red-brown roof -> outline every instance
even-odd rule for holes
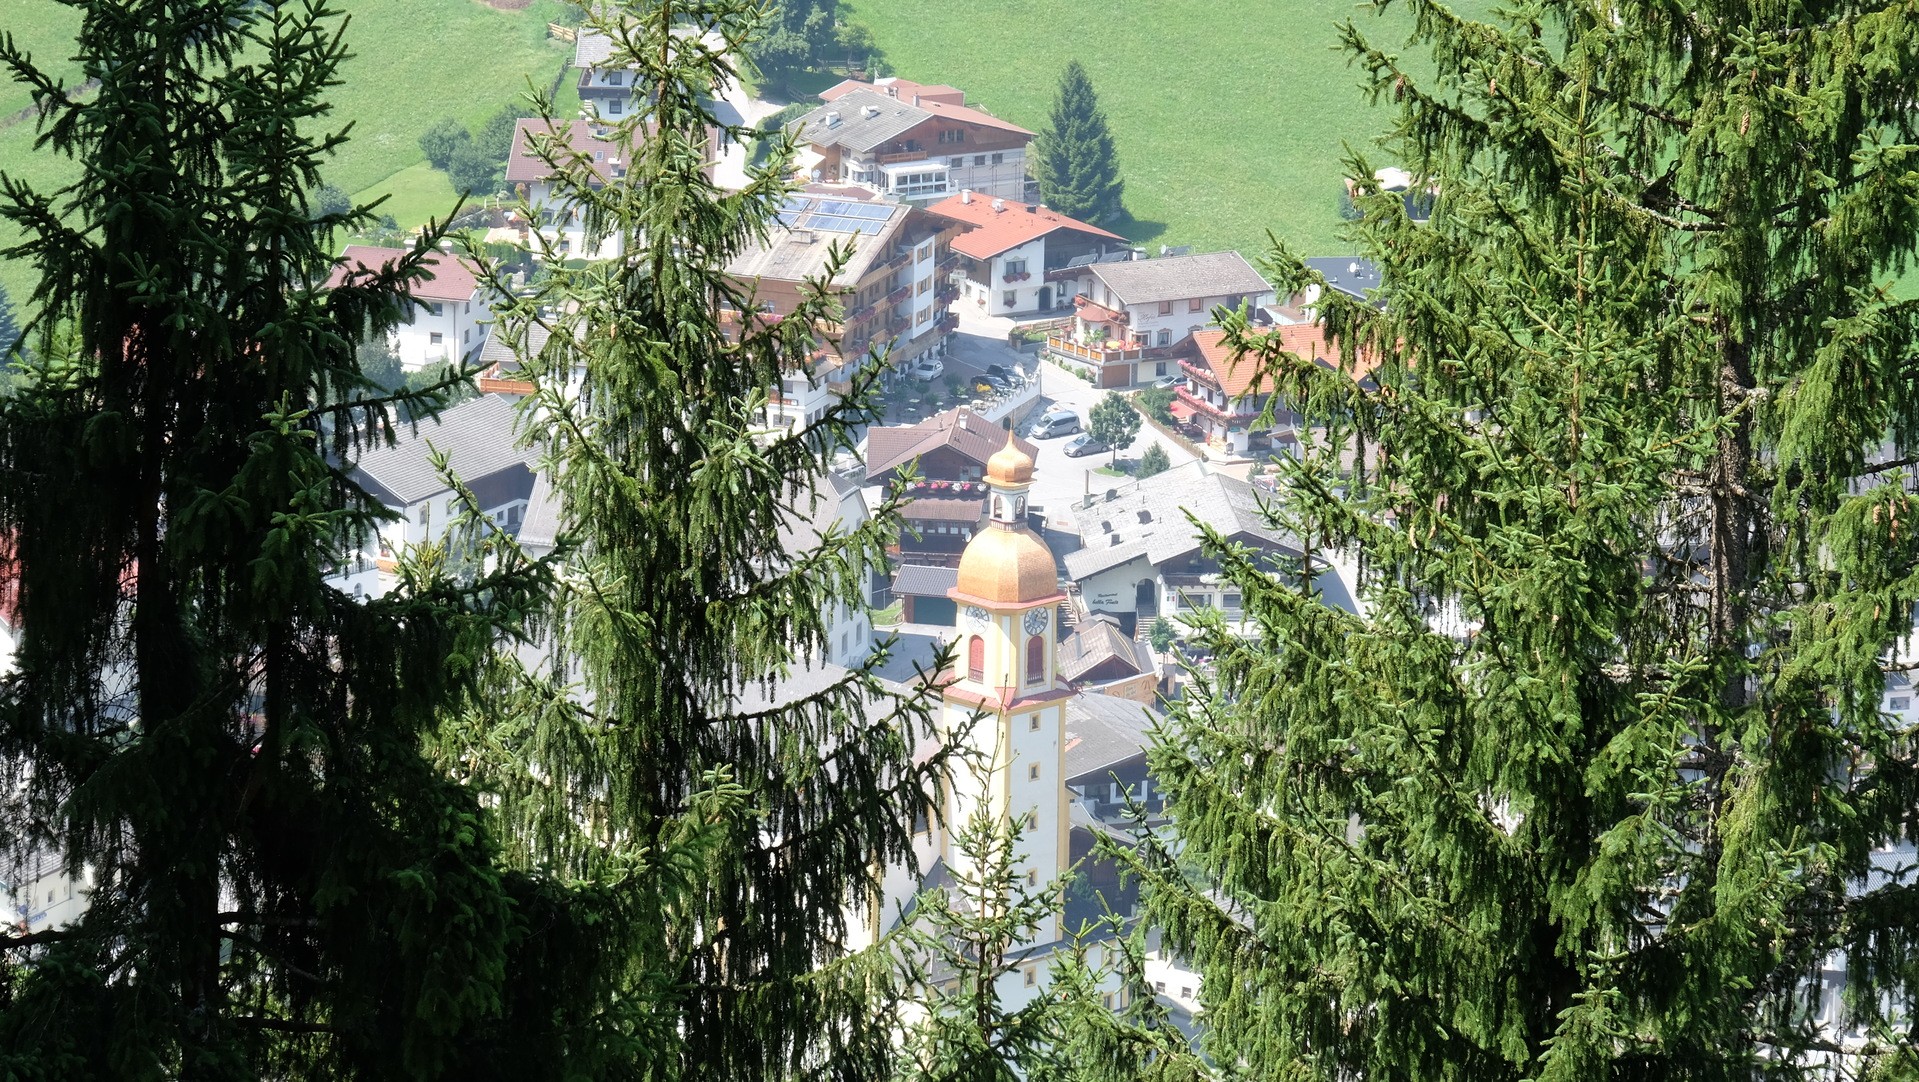
[[[509,184],[525,183],[548,179],[554,172],[533,150],[532,135],[564,132],[566,145],[588,160],[603,182],[624,172],[623,166],[630,163],[630,150],[609,137],[612,128],[582,119],[570,120],[563,128],[541,119],[529,118],[516,121],[511,150],[507,161],[505,179]]]
[[[867,471],[869,478],[878,476],[937,448],[948,447],[983,466],[989,458],[1006,444],[1005,431],[999,424],[962,407],[956,407],[909,426],[879,427],[868,430]],[[1014,444],[1028,456],[1037,456],[1037,448],[1030,441],[1015,437]]]
[[[821,100],[831,102],[848,93],[857,90],[875,90],[906,102],[924,107],[929,101],[963,106],[965,93],[957,88],[941,84],[923,84],[891,76],[870,83],[855,79],[847,79],[821,92],[818,96]]]
[[[1191,339],[1197,362],[1211,371],[1227,396],[1236,398],[1252,389],[1256,394],[1270,389],[1261,378],[1263,374],[1258,358],[1249,358],[1237,352],[1226,343],[1225,330],[1212,329],[1193,332]],[[1339,368],[1340,350],[1325,338],[1323,327],[1318,323],[1281,324],[1270,332],[1277,345],[1285,351],[1332,369]],[[1353,373],[1355,379],[1361,379],[1377,365],[1377,358],[1363,348],[1355,358]]]
[[[922,99],[918,107],[947,118],[994,128],[1030,137],[1035,136],[1034,132],[991,115],[980,109],[939,101],[927,101]]]
[[[432,252],[424,260],[432,276],[414,283],[411,294],[415,299],[433,301],[469,301],[479,288],[477,267],[465,259],[441,252]],[[348,245],[330,274],[326,284],[329,289],[343,284],[349,274],[357,271],[377,272],[410,253],[405,249],[358,245]]]
[[[994,210],[995,200],[975,193],[967,203],[965,196],[953,196],[927,208],[931,213],[972,227],[951,242],[953,250],[976,259],[989,259],[1001,253],[1062,229],[1122,242],[1124,238],[1103,229],[1034,205],[1012,200],[997,200],[1002,209]]]
[[[1126,322],[1128,318],[1125,313],[1099,304],[1082,295],[1074,297],[1075,314],[1082,322],[1095,323]]]

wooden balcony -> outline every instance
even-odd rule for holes
[[[1136,362],[1151,357],[1154,352],[1153,347],[1138,346],[1111,348],[1083,346],[1059,335],[1049,335],[1046,340],[1046,349],[1057,355],[1099,365],[1105,365]]]

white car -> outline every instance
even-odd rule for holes
[[[940,378],[944,373],[944,364],[938,357],[927,356],[920,359],[910,370],[911,377],[924,382],[929,382]]]

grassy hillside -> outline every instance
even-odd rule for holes
[[[1388,120],[1386,109],[1367,109],[1357,88],[1361,75],[1336,48],[1336,23],[1351,17],[1380,45],[1403,42],[1403,22],[1381,20],[1348,0],[1295,0],[1283,5],[1249,5],[1231,0],[1140,0],[1097,6],[1041,5],[1022,0],[851,0],[855,18],[870,27],[897,75],[921,81],[952,83],[997,115],[1037,130],[1043,126],[1063,65],[1075,57],[1087,68],[1114,130],[1136,241],[1263,252],[1268,229],[1306,254],[1334,254],[1350,249],[1337,239],[1340,164],[1346,143],[1367,151]]]
[[[452,208],[452,192],[443,177],[425,168],[416,141],[425,129],[449,114],[474,127],[527,89],[529,79],[545,91],[571,57],[571,46],[546,38],[545,23],[558,15],[558,0],[537,0],[524,11],[501,11],[478,0],[334,0],[350,17],[346,38],[354,55],[339,73],[344,84],[332,90],[332,127],[352,122],[351,139],[326,172],[327,181],[364,198],[391,192],[394,197],[386,208],[410,226]],[[47,68],[77,80],[76,66],[60,58],[71,56],[78,14],[54,0],[0,0],[0,31],[9,32]],[[34,151],[35,125],[31,119],[0,128],[0,169],[49,190],[69,175],[65,162]],[[0,262],[0,282],[19,303],[31,290],[33,277],[25,266]],[[8,117],[29,104],[26,91],[15,83],[0,84],[0,117]],[[0,245],[16,239],[10,230],[0,230]]]

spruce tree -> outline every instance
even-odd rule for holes
[[[753,0],[609,5],[587,21],[615,39],[612,63],[636,71],[636,113],[609,133],[629,169],[609,183],[561,140],[541,135],[534,144],[593,237],[619,236],[626,258],[550,269],[535,294],[501,313],[496,330],[520,352],[536,393],[525,400],[570,539],[545,623],[545,657],[501,660],[499,707],[441,743],[446,762],[497,796],[497,824],[523,865],[578,883],[608,904],[593,931],[601,959],[579,978],[600,988],[598,1009],[575,1020],[570,1068],[583,1076],[761,1079],[808,1071],[845,1079],[885,1077],[892,1061],[891,967],[859,932],[876,918],[876,873],[911,860],[912,820],[926,813],[943,754],[914,761],[931,740],[931,703],[912,696],[895,704],[874,675],[885,650],[854,671],[823,668],[828,613],[862,597],[862,581],[900,525],[896,505],[884,502],[861,527],[807,541],[798,526],[832,495],[828,464],[855,445],[854,425],[869,418],[879,366],[869,358],[825,416],[795,432],[761,425],[768,389],[810,361],[839,306],[817,289],[780,320],[760,320],[751,285],[728,277],[728,263],[778,226],[792,142],[782,135],[772,162],[737,194],[717,189],[706,174],[710,101],[759,18]],[[768,137],[740,126],[726,133],[741,141]],[[696,18],[706,37],[682,33]]]
[[[1883,871],[1910,859],[1919,776],[1911,723],[1880,710],[1888,670],[1905,665],[1919,569],[1909,478],[1919,406],[1912,389],[1915,307],[1881,287],[1906,265],[1916,239],[1919,23],[1903,3],[1534,5],[1490,25],[1417,0],[1414,45],[1432,54],[1435,75],[1422,77],[1348,27],[1347,45],[1399,116],[1385,147],[1440,195],[1430,225],[1413,226],[1396,196],[1367,194],[1352,238],[1383,271],[1385,310],[1331,295],[1324,304],[1346,368],[1332,373],[1233,321],[1234,341],[1257,353],[1312,434],[1299,463],[1282,461],[1279,512],[1313,558],[1337,545],[1361,556],[1360,614],[1330,608],[1258,557],[1209,538],[1259,635],[1244,641],[1202,616],[1216,662],[1176,708],[1153,758],[1179,841],[1139,860],[1167,946],[1199,967],[1211,1062],[1247,1076],[1432,1080],[1858,1077],[1873,1054],[1911,1038],[1888,1026],[1887,1004],[1919,1002],[1919,894]],[[1818,1019],[1824,965],[1845,959],[1843,1023],[1864,1036],[1852,1055]],[[1308,279],[1283,253],[1282,291]],[[1364,349],[1377,390],[1354,378]]]
[[[1123,187],[1113,140],[1089,77],[1076,59],[1066,65],[1047,125],[1038,139],[1036,169],[1042,202],[1062,214],[1093,224],[1111,227],[1123,219],[1122,196]]]
[[[342,136],[325,131],[326,93],[345,55],[339,14],[322,3],[99,0],[83,8],[76,56],[97,89],[71,99],[7,38],[0,59],[32,88],[42,127],[35,149],[71,159],[77,180],[50,194],[4,177],[0,211],[26,234],[7,254],[36,268],[32,359],[20,391],[0,405],[0,526],[24,630],[14,672],[0,688],[0,838],[12,858],[50,854],[87,882],[85,914],[65,927],[0,937],[0,1075],[28,1078],[486,1077],[483,1033],[535,1040],[542,1020],[512,1015],[517,994],[551,1009],[574,1006],[566,987],[541,978],[538,963],[563,951],[514,952],[568,922],[545,885],[501,874],[476,801],[428,761],[420,740],[464,695],[505,611],[526,606],[525,576],[494,575],[462,590],[422,563],[403,590],[364,606],[325,584],[328,573],[388,515],[347,477],[359,433],[386,432],[387,402],[357,369],[355,343],[394,325],[436,236],[385,273],[324,291],[333,232],[365,223],[365,211],[313,217],[307,199]]]

